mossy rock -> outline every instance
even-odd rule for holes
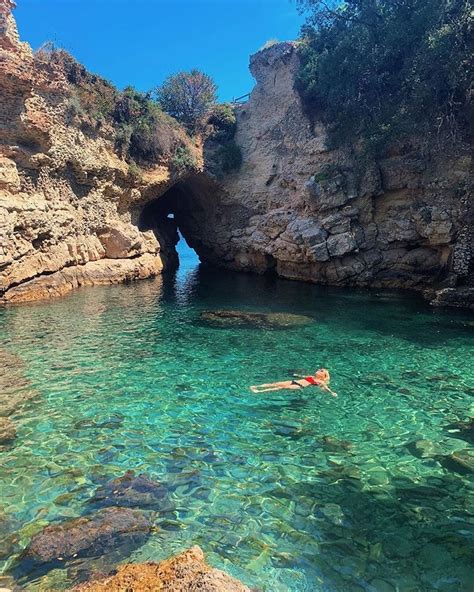
[[[267,313],[224,310],[218,310],[216,311],[203,311],[200,315],[200,320],[209,326],[221,328],[257,328],[284,329],[309,325],[314,322],[312,318],[307,316],[288,313]]]

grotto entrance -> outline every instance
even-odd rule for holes
[[[215,188],[210,187],[210,181],[196,177],[178,182],[159,197],[150,200],[141,210],[138,221],[139,231],[153,230],[161,246],[161,255],[165,270],[177,269],[179,263],[179,258],[176,246],[182,236],[188,246],[196,252],[201,261],[207,261],[208,257],[203,241],[206,226],[211,210]]]

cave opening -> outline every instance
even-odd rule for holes
[[[165,270],[174,270],[180,265],[196,265],[203,260],[203,248],[201,240],[202,232],[202,226],[205,220],[205,209],[203,205],[203,196],[199,186],[195,187],[189,182],[180,181],[174,185],[162,195],[149,201],[143,208],[139,214],[138,225],[140,231],[153,231],[161,247],[160,253],[162,258]]]

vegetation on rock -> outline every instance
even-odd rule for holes
[[[210,112],[216,101],[217,88],[211,77],[195,69],[188,72],[181,72],[167,78],[161,86],[157,88],[156,93],[158,102],[163,110],[180,122],[192,133],[200,132],[205,124]]]
[[[468,129],[472,114],[469,110],[469,90],[472,77],[472,27],[470,19],[470,3],[466,0],[349,0],[342,3],[323,2],[319,0],[298,0],[302,11],[308,11],[307,23],[303,28],[300,52],[302,62],[297,85],[309,113],[325,122],[329,129],[329,140],[333,147],[361,140],[364,153],[379,155],[396,140],[403,140],[415,134],[427,137],[439,133],[447,133],[458,141]]]
[[[215,106],[208,120],[208,124],[212,126],[211,137],[216,140],[223,141],[227,141],[233,139],[236,129],[236,117],[234,107],[232,104],[226,103],[215,105]]]
[[[242,153],[240,147],[236,144],[234,140],[230,140],[220,147],[218,151],[218,157],[222,171],[226,173],[239,169],[242,163]]]
[[[188,140],[186,133],[175,119],[163,111],[151,94],[140,92],[132,87],[127,87],[122,93],[105,79],[90,73],[66,51],[48,43],[43,46],[36,52],[35,59],[42,67],[59,68],[63,71],[70,86],[70,95],[68,99],[66,116],[72,121],[76,120],[84,130],[95,132],[107,125],[111,125],[115,136],[116,149],[121,156],[131,163],[144,164],[156,162],[163,158],[173,157],[179,150],[185,147]]]

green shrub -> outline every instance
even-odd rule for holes
[[[129,176],[136,182],[140,182],[142,179],[142,171],[138,165],[133,161],[129,164],[128,172]]]
[[[157,99],[163,110],[183,124],[191,133],[200,133],[211,109],[216,102],[217,87],[211,77],[195,69],[188,72],[182,72],[168,77],[156,91]]]
[[[317,0],[299,0],[299,4],[310,11],[307,23],[302,32],[304,41],[300,46],[301,65],[297,85],[309,113],[328,125],[330,146],[336,147],[348,143],[361,144],[363,151],[372,155],[381,155],[393,142],[405,140],[416,134],[421,138],[445,131],[456,137],[469,127],[468,97],[472,70],[472,37],[469,22],[469,1],[461,0],[348,0],[337,6]]]
[[[186,146],[179,146],[176,151],[171,160],[172,165],[179,170],[191,169],[195,167],[196,163],[194,158]]]
[[[242,163],[242,153],[240,147],[232,140],[225,144],[220,148],[218,152],[218,156],[220,164],[222,171],[226,173],[239,169]]]
[[[214,128],[210,136],[215,140],[224,141],[230,140],[234,137],[236,130],[236,116],[234,107],[228,103],[223,103],[215,106],[207,122]]]

